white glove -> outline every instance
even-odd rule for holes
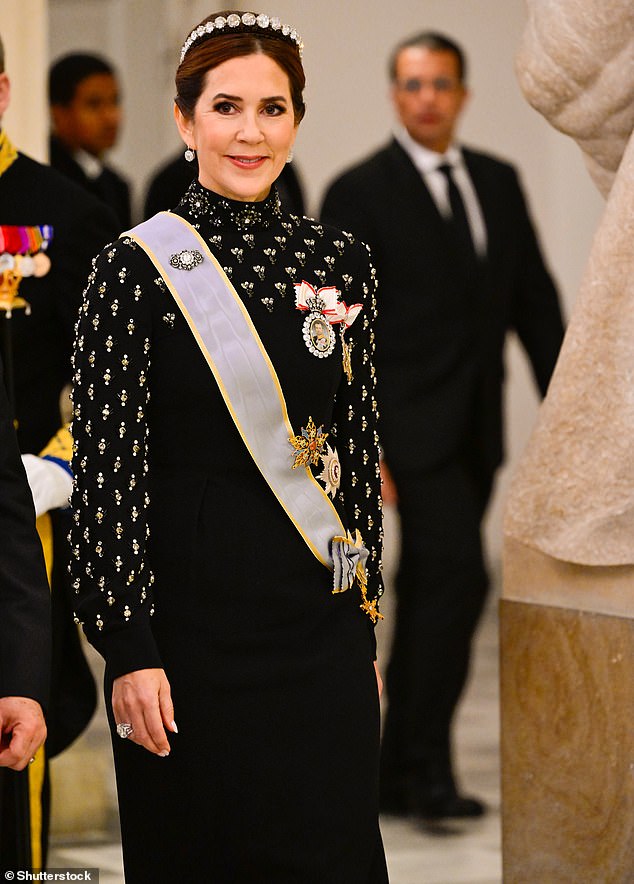
[[[72,489],[72,477],[65,469],[54,462],[31,454],[24,454],[22,459],[35,506],[36,516],[40,516],[52,509],[68,506],[69,499]]]

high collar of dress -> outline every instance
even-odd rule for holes
[[[256,202],[246,202],[229,199],[207,189],[195,179],[179,204],[194,222],[206,221],[214,227],[231,227],[240,231],[250,231],[269,227],[281,217],[281,202],[276,189],[272,187],[270,193],[264,200]]]

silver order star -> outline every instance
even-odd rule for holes
[[[326,493],[334,498],[340,486],[341,476],[341,468],[337,452],[326,443],[326,453],[320,456],[325,469],[316,477],[324,483]]]

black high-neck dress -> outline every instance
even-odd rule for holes
[[[76,340],[73,432],[75,439],[75,521],[71,539],[77,617],[106,662],[106,696],[109,712],[112,679],[131,670],[163,666],[170,682],[179,734],[170,736],[171,755],[162,759],[129,742],[113,737],[126,875],[128,883],[184,880],[272,884],[373,884],[387,880],[377,820],[378,709],[373,628],[357,588],[333,595],[331,573],[316,559],[258,471],[233,422],[209,368],[167,288],[142,248],[125,236],[100,254],[86,290]],[[203,235],[242,299],[278,375],[295,434],[313,420],[339,455],[342,479],[333,501],[347,530],[359,529],[368,549],[368,599],[380,596],[381,522],[374,371],[372,366],[375,278],[365,247],[337,230],[282,212],[275,191],[262,203],[232,203],[195,183],[176,210]],[[363,303],[363,309],[344,337],[352,347],[352,381],[344,374],[339,331],[334,352],[323,359],[310,351],[302,332],[305,314],[296,308],[294,285],[304,279],[315,287],[336,286],[346,304]],[[319,482],[322,464],[312,469]]]

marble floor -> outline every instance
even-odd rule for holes
[[[460,707],[456,732],[456,743],[459,779],[465,791],[483,798],[490,811],[479,820],[449,822],[432,825],[386,817],[381,822],[392,884],[501,884],[499,758],[498,659],[497,600],[493,594],[478,633],[470,682]],[[120,846],[116,838],[116,822],[106,831],[80,836],[71,832],[54,835],[48,868],[99,868],[99,884],[121,884],[123,877]],[[379,627],[379,662],[385,661],[389,646],[390,598],[389,585],[396,553],[396,541],[392,541],[386,564],[388,590],[383,607],[387,620]],[[385,530],[388,538],[397,537],[397,529],[389,512]],[[97,722],[91,727],[99,729],[101,725]],[[107,734],[97,738],[107,741]]]

